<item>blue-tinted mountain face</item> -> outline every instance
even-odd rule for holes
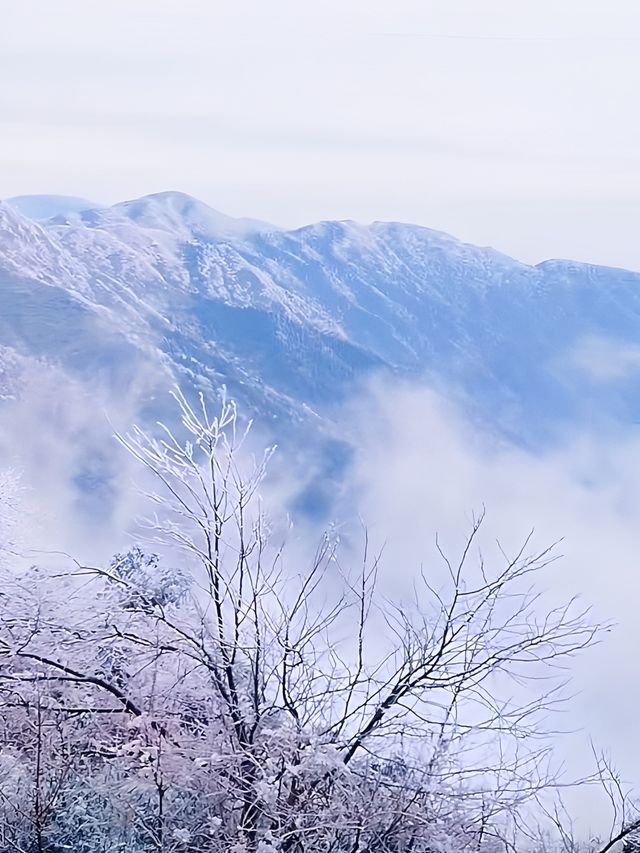
[[[29,218],[38,221],[45,221],[57,215],[67,215],[96,207],[96,204],[86,199],[68,196],[50,195],[25,195],[14,197],[8,200],[13,207]]]
[[[636,420],[640,405],[640,372],[633,354],[640,345],[640,274],[562,261],[526,266],[493,250],[466,245],[446,235],[418,226],[394,223],[324,222],[288,232],[254,220],[234,220],[181,193],[163,193],[109,207],[66,211],[41,223],[26,217],[13,204],[0,204],[0,345],[5,357],[45,359],[82,381],[127,388],[143,370],[154,374],[156,387],[175,380],[211,391],[224,382],[247,411],[284,432],[309,423],[328,434],[339,434],[339,406],[369,374],[383,369],[391,376],[427,377],[461,393],[478,416],[525,441],[547,440],[560,426],[606,415],[622,421]]]

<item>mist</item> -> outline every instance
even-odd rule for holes
[[[381,581],[388,595],[411,597],[411,582],[420,568],[438,585],[444,570],[435,542],[454,560],[461,552],[475,516],[486,512],[476,550],[488,565],[500,565],[502,550],[513,555],[531,535],[529,551],[553,545],[556,558],[542,574],[546,599],[554,603],[578,596],[582,604],[592,607],[592,619],[600,624],[611,623],[597,644],[577,659],[570,673],[570,700],[553,725],[562,731],[556,745],[567,766],[567,779],[589,774],[594,769],[592,746],[607,751],[627,782],[637,784],[640,753],[636,732],[640,687],[630,675],[631,654],[640,644],[640,627],[636,613],[638,531],[640,527],[640,486],[636,474],[640,461],[640,437],[636,428],[600,423],[598,432],[576,429],[546,450],[535,452],[505,441],[475,422],[461,400],[421,383],[391,383],[379,380],[351,406],[347,419],[358,426],[359,441],[347,476],[348,488],[341,509],[345,518],[353,505],[366,525],[373,549],[382,551]],[[611,820],[610,805],[601,791],[583,788],[566,793],[583,832],[600,831]]]
[[[598,644],[578,658],[571,673],[571,699],[553,727],[560,731],[558,749],[566,763],[566,780],[586,775],[594,769],[591,742],[608,751],[628,781],[636,781],[640,755],[635,730],[640,688],[628,675],[628,654],[640,644],[636,610],[638,530],[640,526],[640,484],[634,474],[640,463],[640,437],[633,428],[601,427],[599,432],[575,430],[553,446],[536,452],[505,440],[474,421],[463,401],[425,382],[393,382],[381,376],[359,392],[343,410],[339,426],[345,436],[357,436],[323,519],[295,509],[299,494],[322,475],[320,450],[304,470],[280,448],[262,488],[264,505],[276,535],[287,539],[286,561],[290,567],[309,561],[327,524],[342,540],[340,560],[347,566],[361,560],[365,529],[371,554],[380,554],[380,590],[389,600],[411,602],[415,577],[421,572],[436,586],[444,580],[444,566],[435,543],[454,560],[460,554],[475,518],[486,513],[473,557],[480,553],[488,565],[497,566],[505,553],[515,553],[530,536],[530,551],[540,551],[553,544],[555,558],[543,574],[545,600],[555,604],[577,595],[598,623],[614,623]],[[144,474],[113,437],[116,430],[123,432],[142,419],[147,393],[139,388],[124,396],[85,387],[49,367],[32,372],[28,369],[21,392],[4,401],[0,418],[0,440],[11,469],[4,482],[21,505],[19,524],[12,513],[12,535],[25,558],[42,562],[63,551],[82,561],[106,562],[112,554],[137,541],[136,518],[149,507],[142,493],[147,481]],[[607,804],[598,791],[568,792],[585,833],[608,822]],[[248,460],[273,438],[258,421],[244,451]]]

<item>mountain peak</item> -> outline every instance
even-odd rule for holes
[[[116,213],[125,216],[145,228],[169,231],[177,236],[187,237],[196,236],[232,238],[245,237],[253,233],[279,230],[276,226],[254,220],[241,218],[237,219],[226,215],[187,194],[177,191],[163,191],[116,204],[110,210]]]
[[[85,210],[101,206],[84,198],[63,195],[37,194],[35,195],[23,195],[5,199],[7,203],[28,218],[37,221],[45,221],[58,216],[68,216]]]
[[[597,334],[620,349],[622,368],[627,371],[629,349],[639,346],[640,275],[556,261],[534,267],[521,264],[491,249],[471,246],[443,233],[413,225],[390,222],[327,221],[280,233],[265,225],[230,218],[182,192],[161,192],[108,207],[70,214],[65,221],[34,222],[10,204],[0,204],[0,276],[5,310],[0,318],[0,346],[15,345],[39,354],[40,339],[53,342],[46,352],[73,365],[92,364],[93,324],[88,324],[80,346],[65,294],[82,303],[125,344],[115,344],[113,363],[126,364],[132,348],[169,366],[177,381],[189,381],[212,391],[223,382],[251,412],[297,419],[304,408],[333,407],[372,370],[381,367],[398,376],[432,375],[473,397],[488,418],[497,416],[501,428],[528,430],[530,416],[553,403],[554,419],[580,418],[585,397],[591,395],[599,410],[615,404],[621,417],[632,419],[640,406],[637,382],[614,400],[615,389],[594,388],[576,375],[574,351]],[[33,283],[55,285],[59,292],[39,290]],[[572,397],[564,392],[570,382],[576,386]]]

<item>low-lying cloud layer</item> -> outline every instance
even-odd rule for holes
[[[436,533],[445,550],[456,557],[469,533],[473,513],[487,509],[481,540],[483,555],[489,564],[500,559],[495,539],[512,554],[533,529],[533,542],[538,549],[558,541],[557,553],[563,556],[546,569],[543,578],[549,599],[557,601],[579,594],[583,602],[593,606],[594,620],[615,623],[598,644],[577,660],[571,681],[573,697],[558,727],[576,732],[563,737],[559,746],[566,745],[569,770],[579,774],[593,769],[590,741],[609,752],[627,780],[639,782],[640,750],[636,734],[640,689],[635,651],[640,645],[638,556],[640,521],[640,434],[634,429],[567,436],[564,443],[538,455],[501,441],[474,426],[460,407],[428,388],[406,383],[392,388],[380,384],[354,406],[350,416],[357,421],[360,443],[349,477],[350,492],[374,542],[384,546],[383,584],[400,593],[420,566],[437,577],[442,568],[435,546]],[[607,819],[607,804],[598,796],[583,791],[573,795],[584,816],[586,800],[595,797],[588,813],[596,823]],[[594,826],[585,817],[583,826]]]
[[[515,552],[533,528],[535,549],[562,540],[556,550],[564,556],[544,570],[546,597],[555,602],[579,594],[585,604],[593,604],[595,620],[616,622],[599,644],[577,661],[570,686],[576,695],[556,727],[576,732],[562,738],[570,773],[580,774],[592,770],[589,739],[610,752],[629,780],[637,777],[640,755],[635,729],[640,693],[634,652],[640,645],[640,627],[636,616],[639,587],[637,559],[640,518],[640,436],[634,429],[568,436],[564,443],[537,454],[498,439],[474,425],[461,406],[422,384],[377,382],[345,411],[345,434],[357,436],[357,445],[333,511],[345,530],[345,560],[361,546],[360,518],[365,522],[373,549],[384,547],[380,581],[384,594],[409,598],[412,581],[421,568],[438,583],[443,568],[435,547],[436,532],[445,551],[455,557],[469,532],[473,514],[487,509],[480,542],[487,563],[501,559],[495,540],[508,552]],[[33,547],[68,551],[83,559],[104,559],[130,541],[126,531],[143,504],[134,484],[141,473],[111,437],[114,426],[124,430],[139,418],[140,388],[128,396],[88,396],[86,388],[63,382],[51,368],[31,377],[15,400],[5,400],[0,416],[0,442],[4,459],[22,470],[22,499],[27,507],[28,526],[20,531]],[[268,513],[282,517],[296,488],[286,483],[287,459],[279,461],[275,486],[264,485]],[[307,520],[294,527],[290,555],[294,561],[316,544],[320,529]],[[90,480],[93,465],[109,470],[108,484],[98,483],[93,494]],[[599,802],[587,812],[598,821],[605,820],[606,804]],[[575,802],[585,812],[583,791]],[[85,471],[86,481],[79,486],[78,471]]]

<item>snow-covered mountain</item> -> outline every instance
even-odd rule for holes
[[[181,193],[161,193],[103,208],[65,209],[43,222],[24,216],[24,204],[0,203],[0,349],[5,367],[0,372],[0,392],[16,385],[14,364],[26,361],[52,365],[73,381],[122,391],[142,383],[151,410],[172,380],[211,392],[224,382],[246,410],[282,434],[310,424],[323,435],[340,435],[340,405],[366,377],[381,369],[390,377],[427,377],[462,395],[477,415],[524,441],[547,441],[562,425],[609,417],[619,421],[636,421],[640,401],[640,274],[562,261],[527,266],[488,248],[470,246],[437,231],[400,223],[321,222],[289,232],[259,221],[230,218]]]
[[[66,215],[88,209],[98,207],[95,203],[87,199],[70,196],[52,195],[24,195],[10,198],[8,202],[26,216],[37,221],[43,221],[58,215]]]

